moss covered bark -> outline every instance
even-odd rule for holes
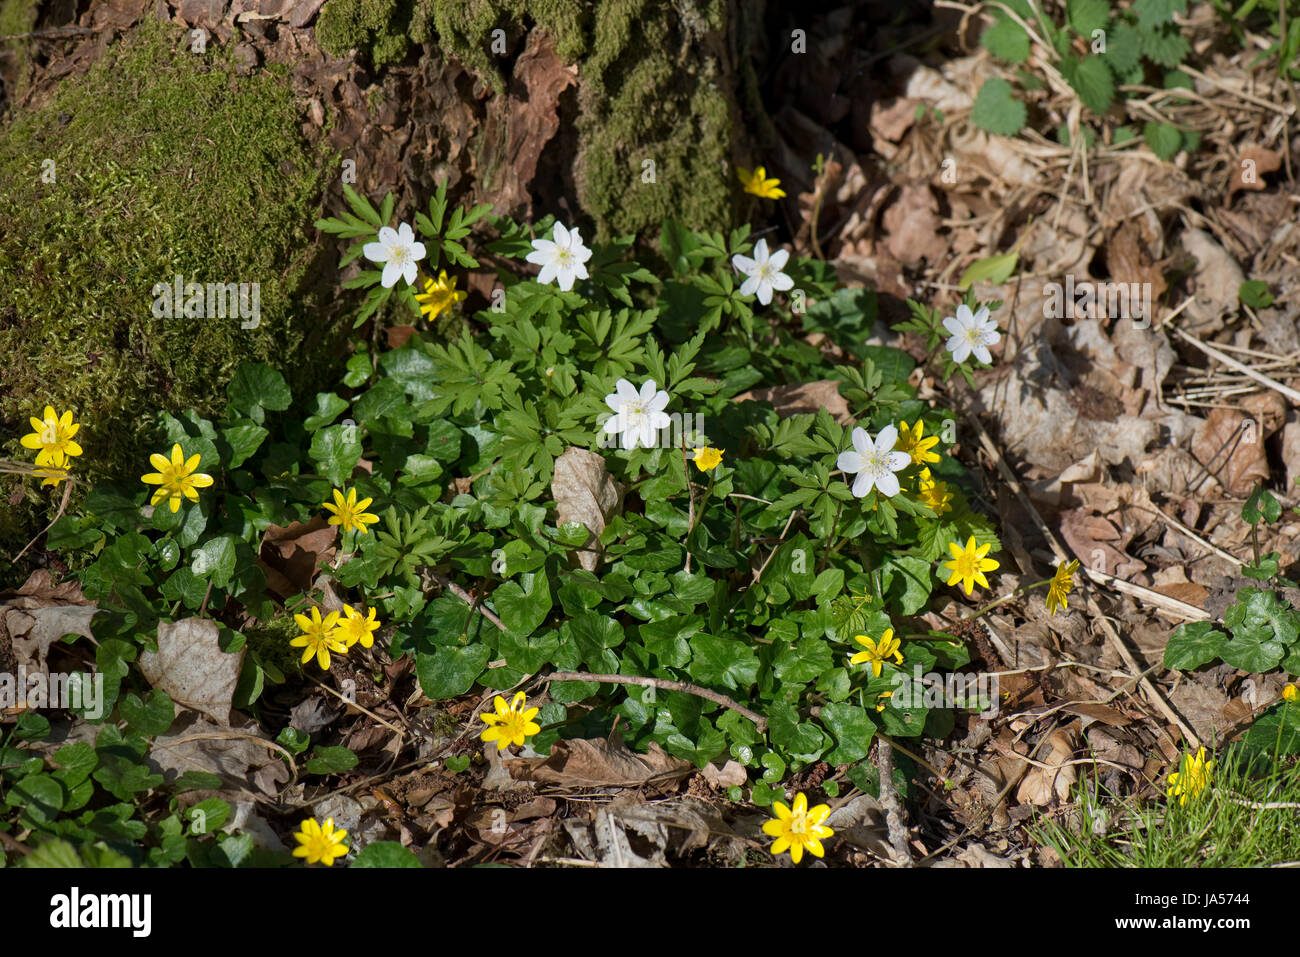
[[[4,455],[30,459],[16,439],[45,404],[71,409],[82,424],[79,472],[139,475],[150,440],[145,427],[157,409],[218,411],[232,369],[243,359],[262,359],[282,369],[300,392],[333,377],[337,343],[309,289],[314,267],[309,230],[318,205],[325,162],[302,138],[300,120],[287,79],[265,72],[240,77],[211,46],[207,54],[193,53],[179,32],[150,24],[122,42],[84,76],[67,79],[47,105],[11,117],[0,135],[0,347],[4,359],[0,403]],[[260,318],[256,329],[239,316],[155,316],[155,285],[177,277],[201,283],[259,283]],[[31,514],[21,508],[0,511],[0,545],[30,529]],[[29,500],[49,498],[29,480],[24,484]]]
[[[523,47],[523,33],[540,28],[555,38],[557,55],[579,66],[580,86],[575,115],[561,117],[578,130],[576,154],[569,159],[580,204],[602,235],[652,231],[669,215],[696,227],[721,228],[734,224],[738,188],[731,170],[749,126],[740,103],[752,109],[754,80],[748,58],[735,52],[744,45],[744,17],[761,16],[761,6],[729,0],[599,0],[330,0],[322,10],[316,36],[324,49],[339,56],[356,49],[373,64],[385,62],[393,47],[384,38],[399,32],[417,42],[430,41],[470,69],[501,96],[509,87],[511,63]]]

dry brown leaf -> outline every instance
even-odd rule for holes
[[[736,786],[742,786],[747,783],[748,777],[743,765],[734,760],[728,760],[721,768],[711,763],[706,765],[702,770],[702,775],[707,782],[714,787],[725,788]]]
[[[267,528],[260,546],[258,563],[266,573],[269,590],[283,598],[307,592],[322,565],[332,560],[336,556],[339,525],[329,525],[324,517],[317,515],[308,523],[297,522],[285,527],[272,525]]]
[[[1223,329],[1227,317],[1236,313],[1238,306],[1238,291],[1245,278],[1243,271],[1234,258],[1209,234],[1193,228],[1186,228],[1181,237],[1182,245],[1197,262],[1195,277],[1195,293],[1184,314],[1188,320],[1185,324],[1186,331],[1202,334]]]
[[[1060,513],[1061,533],[1082,564],[1090,568],[1121,578],[1128,579],[1145,569],[1145,563],[1126,554],[1123,549],[1132,536],[1132,532],[1123,535],[1107,517],[1079,509],[1072,509]]]
[[[888,236],[887,245],[891,254],[905,265],[915,265],[923,259],[933,264],[939,262],[947,256],[947,244],[942,233],[943,225],[938,213],[938,204],[927,183],[914,183],[903,186],[899,199],[886,210],[882,221],[883,227]]]
[[[151,685],[164,691],[177,703],[209,715],[224,725],[229,725],[231,702],[243,664],[245,648],[231,654],[220,650],[218,624],[211,619],[190,618],[171,623],[160,623],[158,627],[158,652],[144,651],[139,656],[139,668]]]
[[[1066,728],[1057,728],[1050,734],[1046,748],[1040,748],[1036,760],[1047,767],[1031,766],[1017,788],[1016,798],[1019,803],[1047,806],[1059,801],[1067,801],[1077,775],[1075,766],[1062,766],[1072,759],[1074,754],[1073,737]]]
[[[607,523],[621,508],[623,490],[608,472],[604,458],[596,453],[571,446],[556,460],[551,486],[552,494],[557,506],[556,524],[561,525],[576,522],[583,524],[591,533],[583,549],[573,552],[582,568],[594,572],[601,559],[598,537]]]
[[[32,573],[20,589],[0,592],[0,649],[12,643],[15,664],[44,671],[50,645],[66,635],[75,635],[92,638],[91,621],[98,609],[96,605],[84,598],[77,582],[69,581],[55,586],[47,569],[41,569]]]
[[[1212,410],[1206,422],[1193,438],[1191,450],[1198,462],[1221,483],[1230,495],[1248,495],[1257,482],[1268,481],[1270,474],[1265,448],[1257,423],[1248,428],[1244,414],[1232,409],[1217,408]]]
[[[618,737],[612,741],[605,739],[562,739],[554,744],[550,755],[545,757],[504,759],[503,764],[515,780],[564,785],[574,787],[636,787],[652,782],[660,783],[687,776],[696,770],[690,762],[670,756],[652,741],[646,755],[633,754]]]
[[[290,772],[279,753],[261,742],[270,740],[251,719],[236,727],[222,727],[197,714],[182,714],[167,733],[153,739],[148,757],[162,772],[169,782],[188,771],[194,771],[218,774],[233,785],[243,785],[250,781],[265,794],[276,795],[279,784],[288,781]]]
[[[754,401],[771,403],[780,417],[785,418],[800,414],[814,414],[823,407],[843,426],[852,422],[847,401],[838,391],[839,382],[835,380],[819,380],[814,382],[792,385],[784,385],[747,391],[734,397],[735,402]]]
[[[1281,166],[1283,157],[1281,153],[1265,147],[1251,144],[1242,149],[1235,168],[1230,169],[1230,180],[1227,196],[1228,201],[1239,190],[1262,191],[1269,187],[1263,178],[1265,174],[1277,171]]]

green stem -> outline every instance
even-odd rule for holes
[[[970,621],[977,620],[993,609],[1033,589],[1052,584],[1052,578],[1022,586],[1014,591],[984,606],[964,620]]]

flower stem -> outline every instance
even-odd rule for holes
[[[964,620],[972,621],[980,618],[993,609],[1031,590],[1050,584],[1052,580],[1051,578],[1022,586],[1014,591],[984,606]]]

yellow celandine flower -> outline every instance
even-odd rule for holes
[[[379,628],[381,623],[376,620],[376,613],[373,607],[369,609],[368,617],[344,603],[344,615],[339,621],[334,634],[344,645],[346,649],[350,649],[359,642],[365,649],[373,646],[373,632]]]
[[[482,731],[480,737],[485,742],[496,741],[498,751],[502,751],[511,744],[522,746],[526,738],[540,732],[540,726],[533,721],[540,709],[536,707],[524,709],[527,700],[523,691],[517,693],[508,708],[503,697],[498,694],[494,700],[495,713],[479,715],[490,726]]]
[[[745,192],[763,198],[775,199],[784,197],[786,193],[779,188],[780,180],[775,178],[767,179],[764,167],[760,166],[752,171],[742,167],[737,168],[738,177],[743,186]]]
[[[328,671],[330,667],[330,653],[345,654],[348,649],[343,642],[335,633],[339,618],[339,612],[329,612],[322,621],[319,607],[312,606],[311,617],[301,614],[294,614],[295,620],[302,632],[300,636],[289,641],[291,646],[304,648],[302,663],[308,662],[314,656],[322,669]]]
[[[213,476],[195,471],[202,457],[198,452],[185,459],[181,444],[173,444],[170,460],[157,452],[150,456],[150,463],[159,471],[141,476],[141,481],[147,484],[160,486],[154,491],[150,504],[156,506],[166,498],[171,511],[175,513],[184,499],[197,503],[199,499],[196,489],[210,487],[213,483]]]
[[[1050,613],[1055,613],[1058,608],[1068,609],[1068,595],[1073,588],[1073,576],[1079,565],[1078,559],[1057,566],[1049,585],[1046,606]]]
[[[818,858],[825,856],[821,841],[830,838],[834,831],[821,823],[830,813],[830,807],[824,803],[809,810],[806,796],[801,792],[794,797],[792,809],[779,800],[773,803],[775,818],[764,823],[763,830],[767,835],[776,838],[769,849],[773,855],[778,855],[788,850],[793,862],[798,864],[801,860],[805,849]]]
[[[1204,747],[1199,747],[1196,755],[1186,754],[1182,757],[1180,771],[1169,773],[1167,795],[1171,797],[1178,797],[1180,805],[1185,804],[1189,797],[1197,798],[1212,782],[1213,760],[1207,761]]]
[[[910,427],[906,421],[899,422],[898,431],[898,439],[894,447],[896,451],[901,451],[910,455],[914,465],[924,465],[941,461],[941,456],[930,450],[940,442],[939,436],[924,436],[924,421],[920,418]]]
[[[895,693],[891,691],[879,693],[876,708],[877,712],[883,712],[886,706],[886,699],[891,699]]]
[[[374,500],[368,497],[358,501],[355,487],[347,490],[346,499],[339,489],[332,490],[334,503],[323,503],[323,507],[333,513],[333,517],[328,519],[328,524],[341,525],[344,532],[354,529],[362,533],[368,533],[367,524],[378,522],[380,517],[364,511]]]
[[[879,677],[884,663],[893,657],[899,665],[903,663],[901,652],[901,641],[893,637],[893,628],[884,630],[878,642],[869,636],[855,636],[854,640],[868,650],[856,653],[850,659],[850,664],[854,665],[864,662],[870,662],[874,677]]]
[[[457,279],[453,277],[449,279],[445,270],[441,270],[437,279],[425,279],[424,292],[415,294],[415,298],[420,304],[420,312],[432,321],[457,302],[466,299],[467,292],[456,290]]]
[[[346,840],[348,832],[344,829],[335,830],[332,818],[327,819],[323,826],[313,818],[309,818],[302,823],[301,830],[293,835],[300,845],[292,851],[292,856],[305,858],[306,864],[321,863],[331,867],[336,858],[345,856],[349,850]]]
[[[921,501],[939,516],[951,510],[951,501],[953,496],[946,483],[933,479],[929,468],[925,468],[919,473],[918,482],[918,495]]]
[[[999,568],[999,562],[984,557],[991,548],[991,543],[976,547],[974,536],[970,536],[964,549],[955,542],[949,542],[949,548],[954,560],[942,564],[952,572],[947,585],[952,585],[960,582],[967,596],[971,595],[974,583],[978,582],[982,588],[988,588],[989,584],[983,573]]]
[[[1296,685],[1289,683],[1282,689],[1282,698],[1289,702],[1294,701],[1300,696],[1300,692],[1298,692]]]
[[[699,470],[703,472],[708,472],[715,468],[721,463],[724,451],[710,447],[694,448],[693,460]]]
[[[47,405],[43,411],[43,419],[29,417],[29,422],[34,431],[20,438],[22,447],[38,450],[35,459],[35,464],[40,467],[47,466],[62,467],[67,465],[70,457],[81,455],[83,450],[79,444],[72,440],[79,429],[79,424],[73,422],[73,412],[69,410],[58,415],[52,406]]]
[[[52,486],[56,487],[69,477],[69,473],[66,468],[48,467],[43,467],[36,470],[33,474],[38,477],[42,478],[41,486]]]

